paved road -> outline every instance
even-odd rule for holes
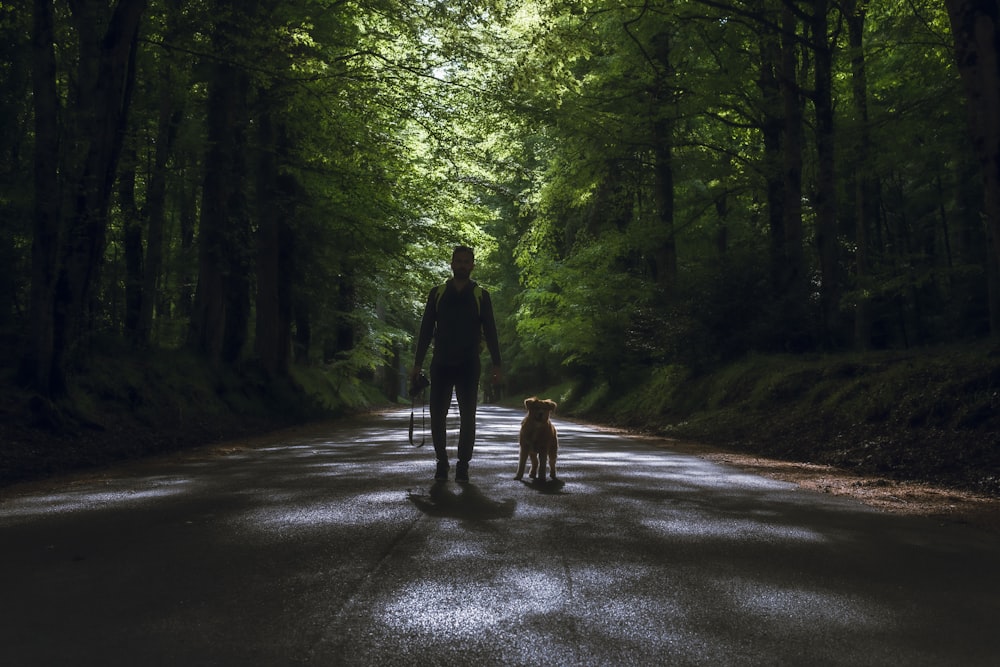
[[[286,434],[241,447],[152,462],[0,496],[0,666],[386,665],[1000,665],[1000,537],[970,528],[877,513],[849,500],[817,494],[643,442],[559,420],[562,481],[543,485],[514,482],[518,412],[485,406],[480,411],[480,437],[470,485],[434,484],[430,446],[415,450],[406,443],[407,410]]]

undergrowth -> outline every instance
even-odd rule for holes
[[[1000,495],[1000,355],[987,344],[907,351],[805,356],[760,355],[699,375],[679,365],[649,369],[628,391],[614,390],[604,381],[581,387],[568,382],[537,393],[560,402],[559,413],[668,437],[697,441],[741,452],[801,462],[822,463],[903,480],[915,480]],[[270,430],[291,424],[360,412],[387,402],[370,384],[328,368],[296,367],[288,378],[274,381],[254,366],[217,372],[186,352],[126,353],[95,355],[88,364],[73,369],[69,396],[55,404],[12,387],[9,377],[0,377],[0,485]]]
[[[237,370],[215,370],[194,355],[183,351],[131,352],[119,350],[112,354],[97,354],[71,370],[68,395],[54,402],[16,388],[9,377],[0,378],[0,485],[167,452],[225,439],[266,432],[283,426],[358,412],[385,402],[372,387],[318,367],[295,367],[288,378],[272,379],[251,363]]]
[[[899,479],[924,481],[1000,495],[1000,357],[988,344],[907,351],[805,356],[754,356],[704,375],[694,375],[674,366],[651,370],[646,381],[613,399],[606,394],[581,396],[563,405],[563,412],[664,436],[701,441],[743,452],[803,462],[830,464]],[[564,395],[573,398],[573,392],[563,389]]]

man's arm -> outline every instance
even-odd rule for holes
[[[411,371],[411,378],[415,378],[421,370],[433,336],[436,317],[436,301],[434,298],[435,289],[432,289],[428,296],[421,322],[420,330],[419,330],[415,355],[414,365]]]
[[[494,312],[492,307],[492,303],[488,292],[483,289],[481,308],[481,314],[483,333],[487,347],[490,353],[493,370],[492,380],[494,384],[502,382],[502,361]]]

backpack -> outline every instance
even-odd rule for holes
[[[473,294],[476,302],[477,310],[477,314],[481,314],[482,289],[477,283],[473,289]],[[446,283],[435,288],[436,295],[435,298],[435,308],[438,308],[445,292],[446,288]]]

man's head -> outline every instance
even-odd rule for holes
[[[475,265],[473,249],[462,245],[454,247],[451,263],[451,267],[455,277],[461,280],[468,280]]]

